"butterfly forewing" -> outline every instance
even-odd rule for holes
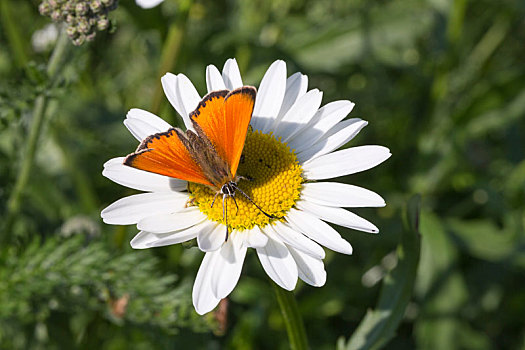
[[[238,167],[252,115],[256,96],[256,89],[253,87],[247,86],[234,90],[228,94],[225,99],[225,122],[227,133],[227,137],[225,141],[227,152],[227,161],[230,166],[231,173],[235,176]]]
[[[193,158],[177,134],[183,131],[172,128],[165,132],[155,134],[144,139],[138,148],[136,152],[131,154],[126,157],[124,164],[139,169],[155,173],[188,181],[212,186],[212,184],[203,172],[201,168]]]
[[[233,180],[235,176],[244,145],[248,128],[251,118],[255,101],[256,91],[255,87],[245,86],[229,92],[226,90],[216,91],[207,95],[191,115],[193,125],[197,124],[214,146],[217,152],[227,162]]]
[[[225,151],[222,147],[222,140],[226,139],[227,135],[224,127],[224,101],[229,92],[228,90],[220,90],[211,92],[204,97],[198,105],[196,109],[190,115],[193,126],[199,136],[205,136],[213,145],[218,154],[223,158],[226,159],[226,155]]]

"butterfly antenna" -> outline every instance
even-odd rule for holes
[[[223,220],[225,220],[226,229],[226,233],[225,242],[228,240],[229,232],[227,216],[227,206],[225,202],[225,200],[227,196],[227,194],[223,194],[222,202],[223,210]]]
[[[269,218],[278,219],[282,219],[282,217],[280,217],[270,214],[267,213],[258,205],[243,191],[238,187],[236,185],[235,188],[237,190],[254,205],[258,209],[266,216]]]
[[[239,208],[235,198],[233,194],[232,196],[230,196],[233,200],[236,207],[236,216],[238,213]]]

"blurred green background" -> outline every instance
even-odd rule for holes
[[[104,225],[98,214],[108,203],[133,192],[101,176],[104,161],[132,152],[137,143],[121,123],[130,107],[153,111],[174,125],[180,122],[161,91],[160,78],[166,71],[188,75],[202,95],[205,91],[205,67],[211,63],[221,68],[227,58],[236,57],[245,83],[258,85],[267,67],[276,59],[286,60],[289,75],[298,70],[309,76],[309,87],[324,91],[323,104],[345,98],[357,103],[352,115],[370,123],[349,145],[379,144],[389,147],[393,155],[385,164],[364,173],[345,177],[343,181],[373,189],[386,199],[386,208],[355,210],[378,226],[381,233],[373,235],[337,228],[354,246],[354,255],[346,256],[327,251],[326,268],[329,277],[325,286],[317,289],[299,282],[295,292],[312,349],[333,349],[340,337],[348,338],[378,298],[382,278],[396,263],[395,251],[402,229],[400,217],[405,202],[413,193],[422,193],[421,232],[421,257],[413,295],[394,338],[385,346],[389,349],[525,349],[525,1],[516,0],[337,1],[293,0],[254,1],[168,0],[156,8],[144,10],[131,1],[122,1],[110,17],[117,25],[113,31],[98,33],[94,42],[75,47],[69,44],[67,57],[53,80],[45,73],[53,45],[35,48],[30,38],[52,21],[38,14],[38,1],[0,0],[0,221],[2,225],[0,253],[0,349],[186,349],[288,349],[285,327],[269,282],[254,253],[248,254],[240,281],[227,303],[227,322],[212,313],[200,318],[191,306],[191,287],[203,254],[195,247],[179,245],[134,252],[128,243],[138,229]],[[28,135],[34,122],[34,104],[39,98],[48,101],[35,151],[34,162],[15,214],[8,218],[8,201],[27,156]]]

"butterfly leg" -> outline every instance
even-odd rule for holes
[[[227,216],[227,206],[225,202],[225,198],[226,199],[228,195],[227,194],[223,194],[222,200],[223,212],[223,219],[225,222],[226,227],[226,231],[225,242],[228,240],[229,232]]]
[[[187,208],[195,205],[195,198],[191,198],[186,202],[185,207],[186,208]]]

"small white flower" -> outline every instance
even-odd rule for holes
[[[48,24],[43,28],[34,32],[31,39],[32,46],[35,52],[39,53],[48,50],[53,46],[57,39],[58,35],[58,29],[56,24],[52,23]]]
[[[270,213],[283,219],[269,219],[243,198],[238,198],[239,210],[227,203],[229,213],[236,213],[227,219],[232,232],[226,242],[220,204],[211,208],[212,193],[204,186],[136,169],[123,164],[124,157],[109,160],[104,166],[103,175],[124,186],[147,192],[120,199],[102,211],[103,222],[121,225],[136,224],[140,231],[131,242],[132,248],[141,249],[175,244],[196,238],[199,248],[206,253],[196,278],[193,290],[193,302],[197,312],[201,315],[210,311],[233,290],[239,279],[247,248],[255,248],[262,266],[271,279],[284,289],[294,290],[298,278],[313,286],[323,286],[326,280],[323,260],[325,253],[322,246],[344,254],[352,254],[352,247],[339,233],[325,222],[366,232],[379,232],[375,225],[343,208],[362,207],[381,207],[386,204],[379,195],[364,188],[342,183],[322,181],[327,179],[357,173],[374,167],[390,157],[390,150],[381,146],[361,146],[335,151],[356,136],[367,122],[357,118],[343,120],[355,105],[349,101],[335,101],[321,107],[322,93],[318,89],[307,90],[307,77],[299,72],[286,78],[286,64],[282,61],[275,61],[264,76],[258,89],[250,130],[246,139],[239,174],[251,177],[251,181],[240,182],[244,191],[250,191],[253,200]],[[162,79],[162,84],[169,101],[181,116],[187,128],[191,128],[189,115],[202,99],[187,76],[168,73]],[[150,135],[168,130],[171,126],[157,116],[139,109],[131,109],[124,123],[139,142]],[[206,68],[207,92],[224,89],[232,90],[243,85],[236,59],[228,59],[221,73],[213,64]]]
[[[149,9],[157,6],[165,0],[136,0],[136,4],[141,7],[147,9]]]

